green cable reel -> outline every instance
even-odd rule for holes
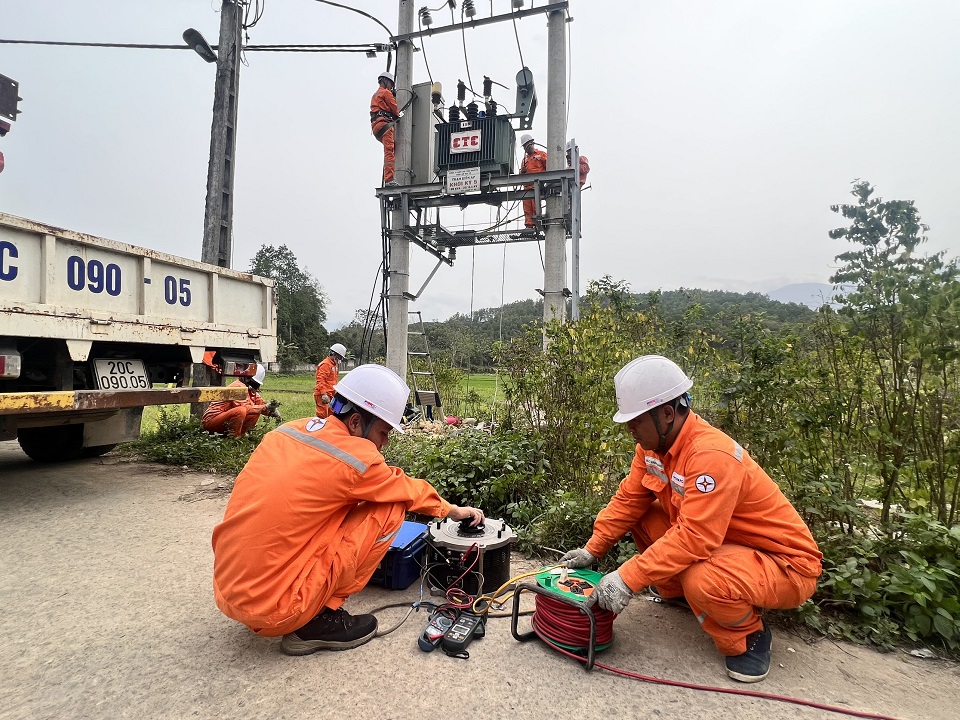
[[[536,574],[535,579],[540,587],[562,597],[577,601],[582,601],[591,594],[603,576],[603,573],[587,569],[566,570],[566,579],[562,580],[562,574],[559,567]],[[551,640],[557,646],[573,652],[583,652],[584,647],[562,643]],[[597,644],[594,650],[601,651],[611,646],[612,642]]]

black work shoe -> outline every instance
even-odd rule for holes
[[[747,649],[743,654],[726,657],[725,663],[728,674],[733,679],[747,683],[758,682],[764,679],[768,673],[771,659],[772,641],[772,634],[769,628],[764,624],[761,630],[750,634],[746,637]]]
[[[326,608],[312,620],[294,632],[283,636],[281,643],[281,649],[285,654],[298,656],[310,654],[320,650],[344,650],[356,647],[369,641],[375,636],[378,624],[375,615],[365,614],[353,616],[342,608],[335,610]]]
[[[666,597],[661,595],[658,589],[654,586],[649,586],[646,591],[655,602],[660,603],[689,610],[691,610],[689,603],[683,595],[672,597]]]

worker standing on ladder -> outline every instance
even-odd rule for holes
[[[342,343],[335,343],[330,347],[328,357],[318,364],[316,371],[316,383],[314,393],[316,408],[316,417],[325,419],[330,413],[329,404],[334,396],[334,387],[338,381],[340,366],[345,360],[348,351]]]
[[[590,170],[589,162],[587,157],[583,155],[579,155],[578,169],[579,173],[579,185],[582,189],[586,182],[587,176]],[[567,167],[572,167],[572,153],[571,148],[567,147],[566,153]]]
[[[378,77],[379,87],[373,96],[370,105],[370,114],[371,128],[375,138],[382,143],[384,155],[382,181],[384,186],[398,186],[394,179],[395,171],[395,129],[396,123],[400,116],[400,111],[395,96],[394,77],[391,73],[384,71]]]
[[[521,143],[524,149],[524,157],[521,164],[520,173],[525,174],[545,172],[547,168],[547,153],[535,147],[534,137],[529,134],[523,134],[521,138]],[[540,213],[533,198],[523,200],[523,208],[526,228],[535,228],[534,216]],[[529,190],[534,188],[533,184],[528,184],[523,187]]]

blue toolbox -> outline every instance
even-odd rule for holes
[[[369,584],[381,586],[388,589],[404,590],[419,578],[425,559],[428,529],[426,525],[405,520],[394,538],[386,555],[372,576]]]

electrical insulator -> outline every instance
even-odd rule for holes
[[[456,105],[451,105],[449,109],[449,123],[459,123],[460,119],[460,108]]]
[[[518,9],[523,7],[525,1],[521,0],[513,0],[512,4],[514,9]]]
[[[460,80],[457,87],[458,89],[457,98],[458,96],[458,101],[461,105],[465,101],[466,93],[466,86],[464,82]]]
[[[462,5],[462,13],[468,18],[473,18],[476,14],[476,12],[473,0],[463,0]]]
[[[476,102],[470,102],[466,107],[466,113],[467,119],[472,121],[477,119],[478,115],[478,106]]]
[[[486,102],[486,117],[497,117],[498,106],[495,100],[490,100]]]
[[[435,107],[440,105],[442,102],[442,86],[440,82],[434,82],[431,87],[431,99],[432,103]]]
[[[492,94],[492,80],[488,76],[484,76],[483,85],[483,94],[485,98],[489,98]]]
[[[429,27],[432,23],[432,17],[429,9],[425,6],[419,10],[419,15],[420,21],[423,26]]]

